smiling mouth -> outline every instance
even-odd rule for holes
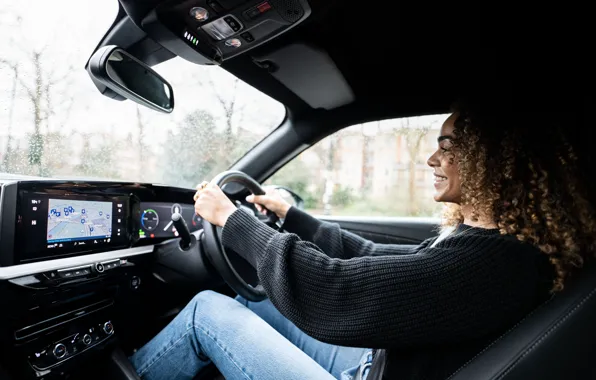
[[[436,174],[434,174],[435,178],[435,183],[443,182],[443,181],[447,180],[447,177],[438,175]]]

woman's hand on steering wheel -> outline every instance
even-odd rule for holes
[[[210,223],[223,228],[229,216],[237,210],[236,206],[234,205],[217,184],[204,181],[198,186],[194,197],[195,203],[194,207],[197,214]]]
[[[255,206],[259,212],[264,213],[268,210],[276,214],[278,218],[283,219],[286,217],[287,213],[291,206],[291,204],[287,202],[275,188],[271,187],[263,187],[266,193],[265,195],[256,195],[252,194],[246,197],[246,200],[251,203],[255,204]]]

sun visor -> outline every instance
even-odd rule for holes
[[[326,52],[304,44],[292,44],[261,57],[255,57],[256,61],[263,62],[268,61],[274,64],[275,68],[271,74],[273,76],[313,108],[333,109],[353,102],[355,98],[354,94],[344,77],[331,58]]]

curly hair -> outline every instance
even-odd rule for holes
[[[473,220],[477,220],[481,214],[494,219],[501,233],[514,236],[519,240],[534,245],[547,255],[554,266],[556,274],[551,292],[563,290],[565,280],[575,269],[581,267],[586,259],[596,253],[596,218],[592,201],[586,185],[582,180],[590,177],[581,173],[577,152],[569,139],[568,127],[573,117],[542,112],[509,112],[460,101],[452,110],[457,113],[454,128],[453,152],[457,156],[461,187],[461,205],[470,205]],[[444,225],[453,225],[464,222],[459,206],[449,206],[444,215]]]

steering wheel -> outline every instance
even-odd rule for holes
[[[229,254],[225,250],[221,242],[221,234],[222,228],[214,225],[203,219],[202,222],[204,233],[202,241],[205,250],[208,257],[215,268],[230,287],[238,294],[248,300],[256,302],[261,301],[267,298],[265,291],[261,285],[254,287],[249,284],[238,274],[230,260]],[[238,171],[226,171],[217,175],[212,181],[221,188],[226,184],[232,182],[236,182],[242,184],[254,195],[264,195],[265,193],[259,183],[249,176],[242,172]],[[268,211],[267,216],[266,224],[274,225],[278,219],[275,213]]]

